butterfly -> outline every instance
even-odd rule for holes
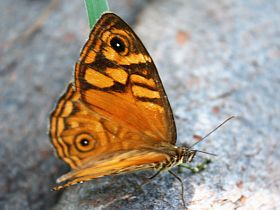
[[[197,151],[186,146],[182,147],[176,147],[176,128],[171,108],[155,65],[141,41],[129,26],[119,17],[112,13],[104,13],[97,22],[91,32],[88,39],[81,52],[80,57],[75,67],[74,81],[69,84],[65,92],[60,98],[50,117],[50,125],[49,136],[58,156],[70,166],[72,170],[56,180],[60,185],[53,189],[58,190],[82,182],[105,176],[150,169],[154,169],[158,173],[164,170],[168,170],[177,165],[192,161]]]

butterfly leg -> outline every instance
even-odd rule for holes
[[[193,173],[198,173],[204,170],[207,166],[207,165],[211,163],[211,160],[206,158],[203,162],[200,163],[195,166],[194,167],[189,165],[189,164],[184,163],[179,165],[178,168],[178,172],[181,173],[182,173],[182,168],[186,168],[190,170]]]
[[[154,175],[148,178],[150,180],[154,179],[157,175],[159,175],[162,170],[158,170]]]
[[[181,194],[184,207],[186,208],[186,205],[184,197],[184,186],[183,182],[180,177],[175,174],[175,173],[170,170],[167,171],[176,178],[181,184]]]
[[[145,176],[145,180],[143,184],[142,183],[140,187],[142,187],[150,182],[161,173],[159,172],[162,172],[162,170],[158,170],[155,174],[150,177],[146,178]]]

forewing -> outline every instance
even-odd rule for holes
[[[87,42],[82,50],[80,59],[76,66],[75,75],[75,85],[83,100],[91,110],[93,110],[108,119],[116,122],[120,122],[126,127],[148,136],[158,141],[163,141],[175,144],[176,140],[176,129],[171,109],[166,95],[155,66],[147,51],[140,40],[126,23],[113,13],[107,13],[102,16],[93,29]]]

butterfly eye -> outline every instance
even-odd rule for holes
[[[85,134],[80,134],[76,137],[74,141],[75,141],[75,145],[77,149],[78,150],[82,152],[87,152],[94,149],[95,147],[96,142],[94,138],[93,139],[92,135],[84,133]]]
[[[116,52],[121,53],[125,51],[126,47],[125,43],[119,38],[117,37],[113,37],[110,42],[111,47],[116,51]]]

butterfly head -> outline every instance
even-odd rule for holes
[[[202,153],[209,155],[215,156],[217,155],[209,152],[208,152],[195,149],[192,149],[193,147],[194,146],[184,145],[183,146],[178,148],[179,160],[180,163],[188,163],[192,162],[192,161],[196,155],[197,152]]]
[[[195,150],[188,150],[185,155],[185,159],[184,157],[185,162],[191,162],[195,156],[197,151]]]
[[[197,151],[195,150],[190,149],[190,147],[186,146],[182,147],[181,148],[181,159],[182,163],[188,163],[192,162],[192,161],[195,156]]]

